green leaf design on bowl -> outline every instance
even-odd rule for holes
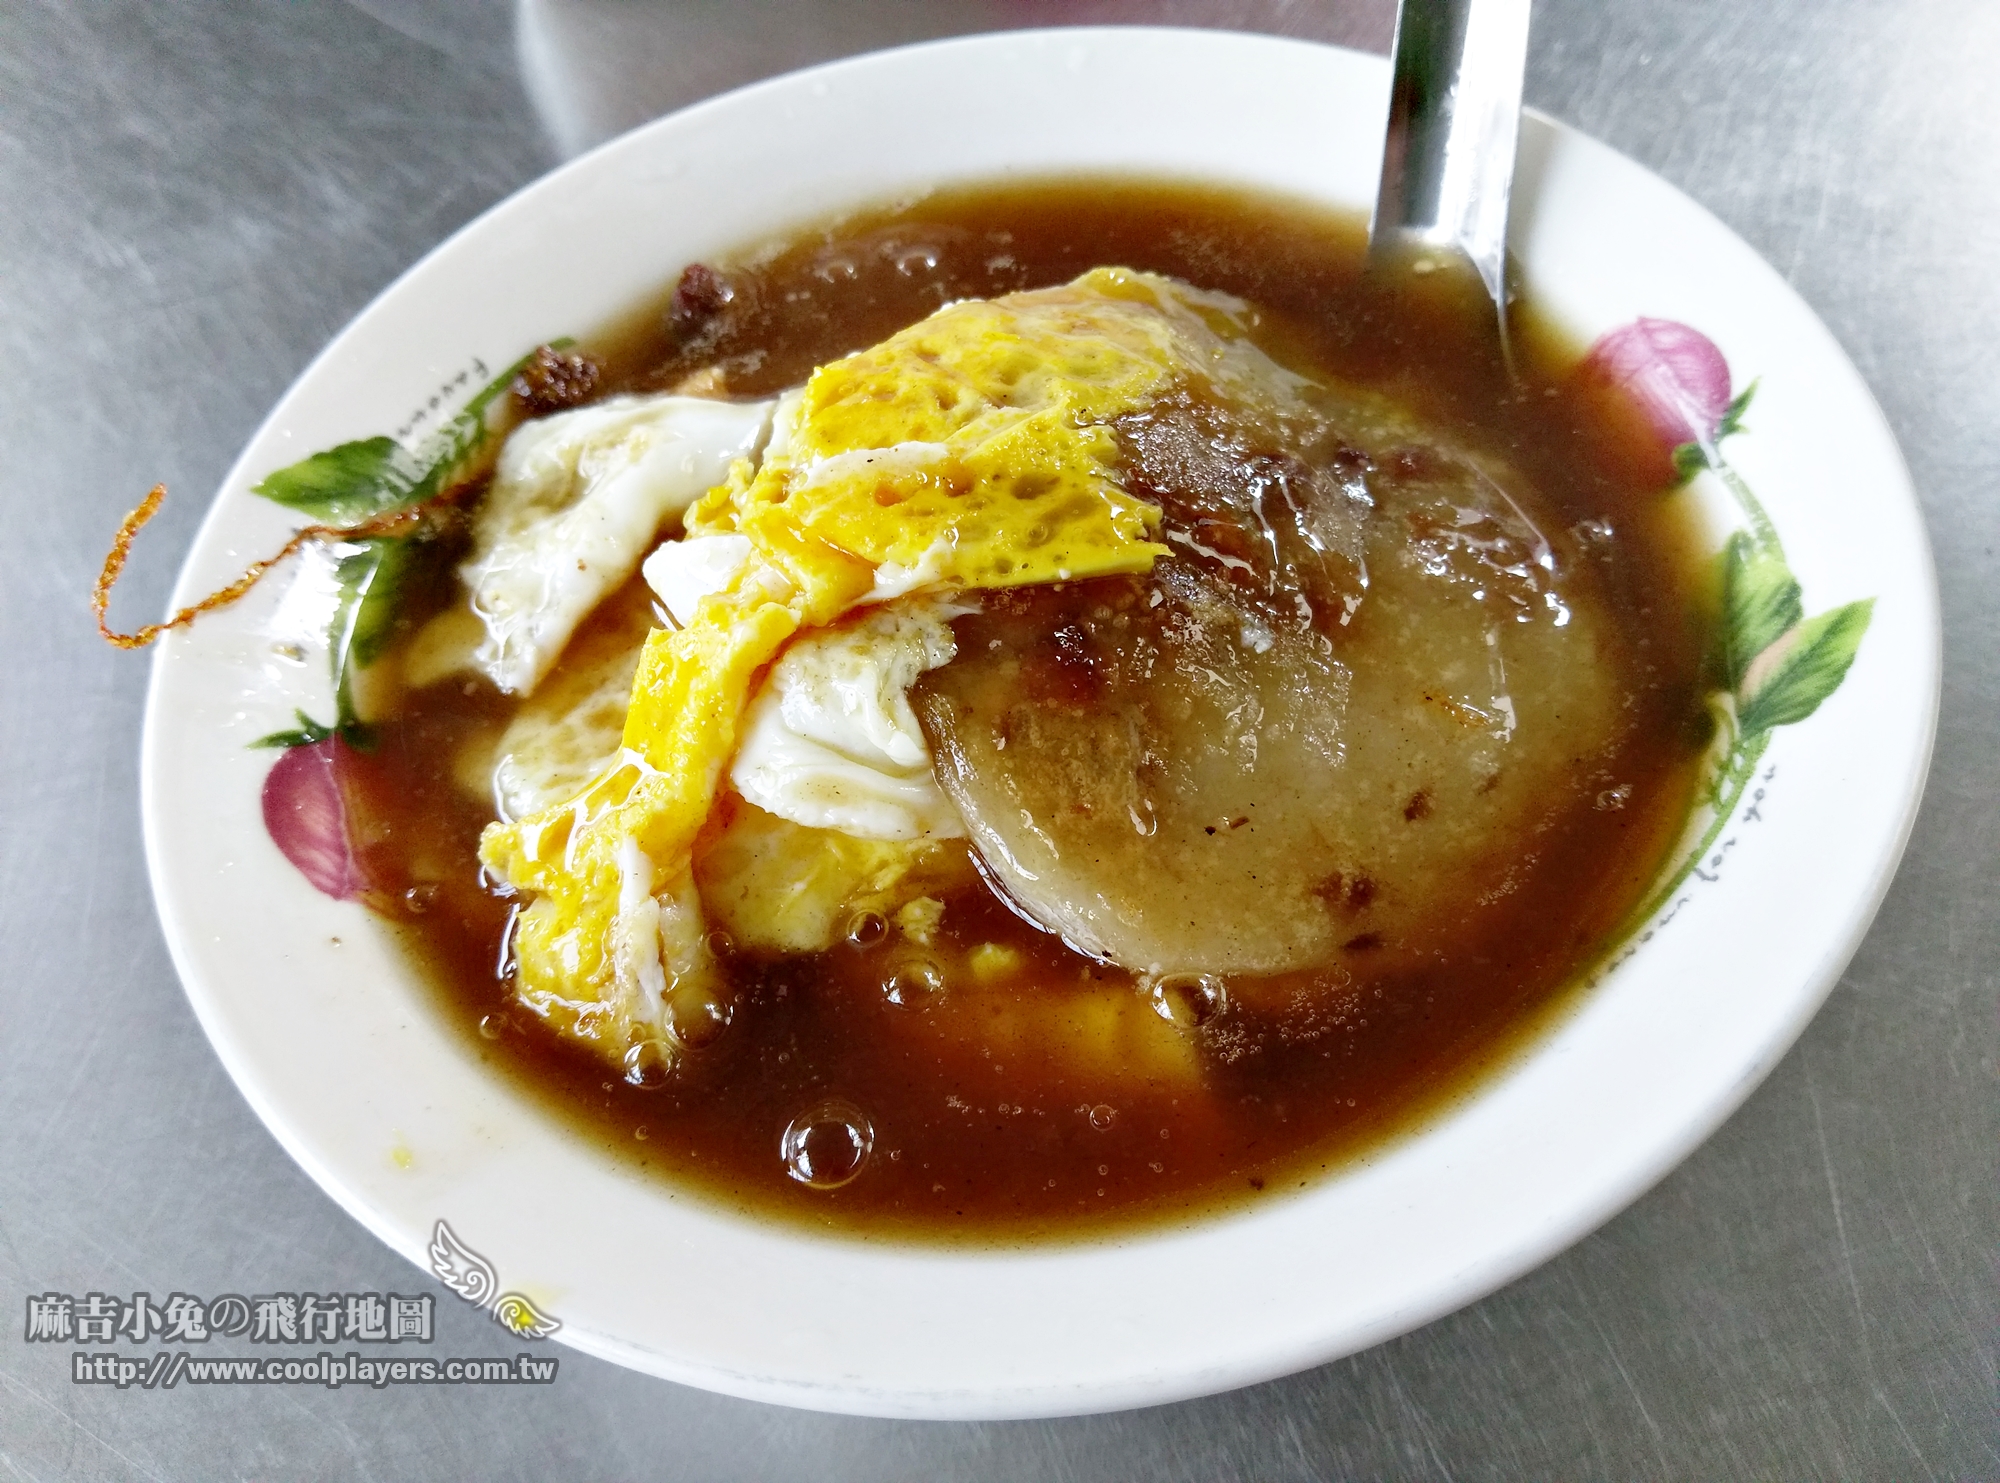
[[[494,432],[490,410],[535,353],[529,352],[480,389],[444,425],[412,449],[385,435],[351,441],[316,453],[262,478],[251,492],[331,526],[348,527],[422,504],[449,490],[463,475]],[[301,714],[299,730],[274,733],[255,744],[291,747],[312,744],[333,734],[364,750],[372,740],[353,703],[353,675],[376,660],[393,637],[400,601],[420,557],[420,536],[398,535],[353,540],[335,568],[338,602],[327,631],[337,714],[329,727]],[[566,339],[551,343],[556,350],[574,343]]]
[[[1660,885],[1628,920],[1626,937],[1665,907],[1731,822],[1776,729],[1806,720],[1844,682],[1872,618],[1874,598],[1859,600],[1810,618],[1805,615],[1803,593],[1774,527],[1756,495],[1722,453],[1723,441],[1745,431],[1744,418],[1759,383],[1729,397],[1726,361],[1711,341],[1689,326],[1643,318],[1602,336],[1586,358],[1586,366],[1609,367],[1654,416],[1694,435],[1673,449],[1673,471],[1682,482],[1709,471],[1730,491],[1746,523],[1727,539],[1720,556],[1722,613],[1711,670],[1718,686],[1709,699],[1718,724],[1698,811],[1687,832],[1695,839]],[[1700,413],[1720,401],[1711,425]]]
[[[1806,719],[1840,686],[1853,661],[1873,613],[1874,598],[1851,603],[1795,624],[1763,650],[1744,677],[1738,691],[1737,723],[1745,734],[1754,735]]]
[[[419,455],[386,435],[342,444],[313,454],[300,462],[273,472],[252,488],[254,493],[332,526],[350,526],[414,502],[414,494],[429,472]]]
[[[1718,669],[1726,689],[1736,691],[1754,661],[1803,619],[1802,591],[1779,550],[1757,544],[1746,531],[1732,532],[1723,552],[1723,608]]]

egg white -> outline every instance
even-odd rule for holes
[[[921,673],[950,661],[956,651],[948,617],[968,609],[914,598],[877,608],[847,625],[800,635],[779,658],[750,705],[729,780],[744,798],[780,818],[869,840],[902,841],[964,837],[964,825],[935,780],[929,749],[906,692]]]
[[[474,531],[474,555],[460,570],[487,635],[472,657],[503,692],[527,694],[541,680],[581,621],[601,599],[628,579],[664,524],[724,478],[732,461],[755,454],[768,437],[776,402],[733,403],[694,396],[621,396],[525,424],[508,437]]]

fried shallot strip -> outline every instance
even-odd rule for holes
[[[122,649],[147,647],[164,633],[189,624],[202,613],[231,604],[249,592],[265,573],[310,543],[318,541],[352,542],[408,534],[428,521],[437,509],[456,503],[467,486],[461,485],[410,507],[385,512],[353,526],[337,527],[315,524],[300,529],[275,555],[253,562],[236,580],[158,623],[146,625],[133,633],[121,633],[109,627],[106,617],[112,589],[123,572],[134,538],[159,509],[167,493],[165,484],[159,484],[122,521],[93,590],[92,605],[101,637]]]

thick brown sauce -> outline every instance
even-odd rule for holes
[[[513,705],[480,684],[447,683],[407,697],[368,762],[372,865],[399,888],[409,944],[475,1052],[585,1137],[627,1162],[730,1206],[816,1227],[934,1241],[1016,1242],[1212,1213],[1301,1185],[1449,1105],[1550,1019],[1609,946],[1687,819],[1704,732],[1700,676],[1706,619],[1684,504],[1663,495],[1658,450],[1614,426],[1571,385],[1576,352],[1530,310],[1516,313],[1511,379],[1481,301],[1449,277],[1364,280],[1361,225],[1283,203],[1204,189],[1126,182],[1070,182],[967,191],[850,219],[730,270],[733,304],[714,319],[682,299],[599,344],[610,390],[660,388],[715,365],[733,394],[767,394],[800,381],[817,363],[874,342],[950,300],[1059,283],[1100,263],[1154,270],[1255,300],[1296,337],[1292,354],[1396,396],[1424,416],[1509,459],[1541,492],[1537,518],[1561,526],[1601,520],[1618,534],[1599,548],[1609,619],[1633,665],[1625,686],[1636,720],[1616,761],[1630,801],[1611,812],[1581,794],[1557,814],[1523,887],[1439,964],[1375,973],[1357,957],[1353,983],[1301,1022],[1239,1005],[1192,1031],[1200,1076],[1106,1086],[1048,1056],[1009,1053],[1009,1007],[1091,981],[1130,984],[1129,975],[1087,962],[975,887],[946,902],[946,946],[1001,942],[1025,955],[1029,969],[1006,991],[914,1008],[884,998],[879,947],[772,964],[734,963],[738,1001],[732,1025],[667,1088],[634,1088],[512,1006],[500,968],[509,904],[482,889],[475,849],[488,814],[451,779],[451,759],[477,730],[501,725]],[[832,1096],[866,1110],[876,1137],[861,1175],[831,1191],[789,1178],[779,1147],[787,1123]]]

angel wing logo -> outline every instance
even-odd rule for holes
[[[490,1262],[467,1246],[442,1218],[436,1224],[429,1250],[431,1269],[442,1283],[465,1300],[490,1311],[496,1320],[519,1337],[534,1339],[547,1338],[563,1326],[558,1319],[541,1311],[523,1294],[501,1292],[497,1272]]]
[[[445,1285],[464,1299],[482,1308],[489,1306],[498,1293],[497,1274],[491,1264],[464,1244],[444,1220],[438,1220],[429,1250],[432,1271]]]
[[[511,1293],[502,1296],[493,1306],[495,1319],[521,1337],[535,1339],[547,1338],[561,1327],[560,1321],[538,1310],[532,1302],[523,1295]]]

